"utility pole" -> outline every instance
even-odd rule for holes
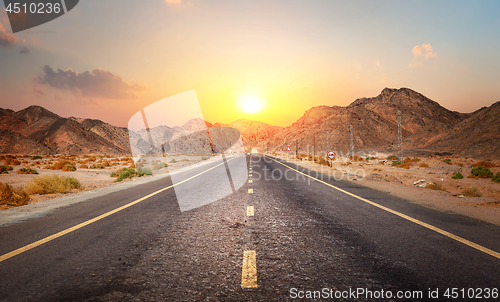
[[[327,142],[326,151],[328,154],[329,150],[329,132],[327,129]]]
[[[402,132],[401,117],[402,115],[399,108],[397,112],[398,124],[398,157],[399,157],[401,161],[403,157],[403,147]]]
[[[314,134],[313,149],[313,164],[315,161],[315,151],[316,147],[315,132]]]
[[[296,148],[295,149],[296,151],[295,154],[296,152],[295,157],[296,161],[298,158],[298,139],[296,139]]]
[[[353,134],[353,128],[351,123],[350,125],[350,146],[352,159],[354,160],[354,151]]]

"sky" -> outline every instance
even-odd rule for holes
[[[410,88],[455,111],[471,112],[500,100],[500,16],[500,2],[496,1],[252,1],[155,0],[138,1],[116,0],[82,0],[75,8],[59,18],[40,26],[13,34],[5,10],[0,11],[0,107],[19,110],[32,105],[40,105],[62,116],[100,119],[114,125],[126,127],[132,116],[145,107],[170,96],[195,90],[205,121],[227,123],[243,118],[262,121],[273,125],[289,126],[313,106],[346,106],[361,97],[375,97],[385,88]]]

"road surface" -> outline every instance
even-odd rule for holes
[[[173,181],[170,177],[99,197],[54,211],[43,216],[0,227],[0,301],[282,301],[312,297],[317,301],[462,301],[461,297],[484,297],[480,301],[492,301],[500,286],[500,227],[452,213],[438,212],[350,182],[329,179],[281,160],[253,154],[229,159],[226,164],[220,161],[179,173]],[[214,201],[205,204],[204,198]]]

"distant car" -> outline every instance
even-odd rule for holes
[[[248,152],[247,155],[250,155],[250,152]]]

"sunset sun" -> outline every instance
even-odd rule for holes
[[[264,106],[263,102],[259,97],[252,95],[246,95],[241,98],[239,102],[239,106],[242,111],[249,114],[253,114],[258,112],[262,110]]]

